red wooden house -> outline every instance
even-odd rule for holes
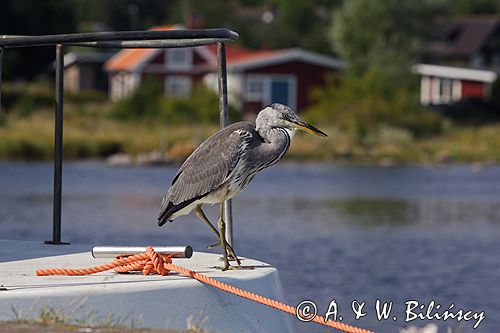
[[[486,99],[490,96],[491,92],[492,83],[497,79],[497,75],[494,71],[436,65],[420,64],[414,65],[414,72],[421,75],[420,94],[420,100],[423,105],[430,105],[451,104],[468,98]]]
[[[451,104],[469,98],[488,99],[491,94],[492,83],[497,79],[500,68],[500,16],[486,16],[478,15],[454,18],[437,22],[433,30],[434,37],[425,44],[425,55],[424,60],[429,64],[418,64],[413,67],[415,73],[421,75],[421,102],[425,105]]]
[[[275,102],[284,103],[299,111],[303,110],[312,103],[308,95],[311,89],[325,84],[326,76],[340,71],[345,68],[344,63],[334,58],[297,48],[276,50],[261,50],[257,51],[244,49],[228,42],[226,46],[228,77],[229,102],[244,111],[258,111],[265,105]],[[116,100],[126,97],[134,91],[147,75],[152,75],[160,79],[163,83],[165,94],[173,96],[184,97],[191,95],[194,85],[203,83],[215,90],[217,89],[216,70],[217,64],[216,49],[214,45],[187,48],[153,49],[132,49],[120,51],[104,65],[109,77],[111,99]],[[179,27],[167,26],[153,29],[170,29]]]

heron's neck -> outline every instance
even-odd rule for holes
[[[269,166],[275,163],[281,159],[288,150],[290,146],[292,137],[295,131],[291,131],[284,128],[272,127],[262,127],[257,129],[258,133],[263,138],[264,142],[260,147],[259,151],[262,153],[262,159],[267,160],[266,165]]]
[[[261,114],[259,114],[256,120],[256,130],[265,141],[269,142],[273,142],[276,137],[280,137],[284,135],[283,130],[287,132],[290,139],[294,136],[296,130],[283,127],[278,127],[266,117],[261,117]]]

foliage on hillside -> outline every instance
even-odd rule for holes
[[[205,27],[228,27],[240,33],[239,44],[251,48],[303,47],[313,51],[338,55],[350,65],[343,74],[330,78],[327,85],[312,92],[315,104],[303,115],[331,134],[328,139],[312,143],[298,135],[290,154],[296,157],[322,159],[338,158],[354,161],[378,161],[386,157],[399,161],[434,161],[444,155],[459,161],[500,160],[498,135],[494,134],[498,127],[489,115],[479,119],[477,105],[462,104],[459,117],[449,119],[419,106],[417,78],[410,70],[412,64],[418,60],[432,20],[437,17],[473,14],[500,14],[500,3],[496,0],[439,0],[435,1],[361,0],[296,0],[216,0],[212,1],[190,0],[146,0],[142,1],[124,0],[70,0],[63,2],[26,0],[5,2],[0,13],[0,32],[7,34],[36,34],[100,30],[134,30],[147,29],[153,25],[181,23],[186,19],[195,19]],[[160,83],[148,80],[133,95],[117,103],[108,102],[105,95],[99,93],[65,94],[65,156],[70,158],[101,157],[117,152],[137,153],[158,148],[166,140],[171,145],[190,143],[189,148],[218,128],[218,97],[202,85],[195,87],[191,98],[170,98],[165,96]],[[21,50],[9,49],[4,52],[3,79],[21,82],[16,84],[4,83],[2,98],[3,111],[0,115],[0,158],[50,158],[53,147],[53,84],[44,81],[34,86],[24,82],[50,70],[55,50],[41,47]],[[495,100],[500,101],[500,79],[492,90]],[[239,119],[239,114],[230,108],[231,122]],[[265,20],[262,16],[263,10],[267,10]],[[480,137],[482,146],[475,144]]]
[[[316,122],[329,123],[351,136],[359,144],[369,146],[373,143],[373,136],[385,135],[380,132],[412,138],[419,138],[439,134],[442,129],[442,121],[438,115],[421,107],[417,97],[418,90],[417,79],[410,71],[411,66],[418,54],[422,39],[426,34],[428,20],[432,18],[429,13],[438,13],[436,5],[429,5],[425,0],[417,7],[408,2],[393,0],[376,1],[364,0],[352,0],[346,3],[335,13],[331,30],[332,43],[348,62],[348,69],[340,76],[330,79],[328,85],[313,92],[313,97],[316,102],[307,114],[307,118]]]
[[[329,124],[350,135],[361,144],[365,143],[372,133],[383,127],[398,128],[405,131],[412,137],[419,138],[439,134],[442,128],[442,122],[439,116],[428,110],[423,109],[419,104],[416,95],[407,89],[394,87],[392,83],[388,83],[377,70],[373,69],[360,77],[347,76],[341,79],[331,78],[329,83],[326,87],[313,91],[313,97],[318,102],[306,113],[306,118],[313,122]]]
[[[219,102],[218,95],[202,85],[195,86],[192,95],[188,97],[173,97],[165,96],[160,82],[154,79],[148,79],[130,96],[114,104],[112,109],[111,116],[117,119],[126,120],[134,120],[155,121],[167,124],[214,123],[219,123],[219,111],[218,113]],[[239,115],[235,110],[230,107],[229,111],[232,119],[239,119]]]

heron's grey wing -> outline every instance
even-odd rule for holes
[[[196,149],[188,158],[181,167],[175,177],[169,190],[162,203],[162,208],[160,214],[161,217],[169,205],[178,205],[204,196],[216,189],[226,182],[231,173],[235,168],[246,147],[252,142],[255,133],[255,128],[253,124],[245,122],[239,122],[231,125],[221,130],[209,138]]]

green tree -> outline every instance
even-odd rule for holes
[[[482,14],[500,14],[500,2],[497,0],[457,0],[453,1],[450,1],[450,5],[451,5],[455,14],[459,15]]]
[[[442,2],[417,1],[383,0],[378,1],[366,0],[348,0],[339,10],[334,12],[331,30],[331,37],[334,47],[349,64],[351,71],[356,75],[361,75],[373,67],[379,67],[384,68],[387,75],[400,79],[409,73],[409,67],[417,59],[422,48],[422,42],[426,37],[429,31],[431,21],[435,15],[442,13]]]
[[[143,30],[148,29],[152,26],[171,22],[171,18],[174,14],[174,10],[179,0],[174,1],[162,0],[73,0],[75,3],[75,7],[80,30],[91,30],[94,23],[100,23],[114,30]]]

